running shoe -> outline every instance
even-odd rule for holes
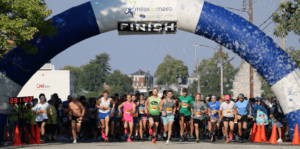
[[[151,127],[149,130],[149,135],[152,135],[153,133],[153,131]]]
[[[152,136],[149,135],[148,140],[151,141],[152,137]]]
[[[199,143],[200,142],[199,139],[196,139],[196,142]]]
[[[180,137],[180,140],[178,141],[182,142],[183,141],[183,137]]]
[[[133,141],[129,138],[128,137],[127,142],[131,142]]]
[[[228,138],[225,143],[229,143],[230,141]]]
[[[77,144],[77,140],[75,140],[74,139],[73,144]]]
[[[109,142],[109,140],[106,136],[105,138],[105,142]]]
[[[169,144],[169,140],[168,141],[167,139],[166,144]]]
[[[190,139],[194,139],[196,138],[192,135],[191,134]]]
[[[152,138],[152,143],[156,144],[156,142],[155,138]]]
[[[244,139],[242,138],[240,138],[240,143],[243,143]]]
[[[98,140],[101,140],[102,137],[100,136],[99,135]]]
[[[280,137],[277,141],[278,143],[282,143],[283,141]]]
[[[166,138],[167,136],[166,132],[165,134],[164,132],[163,137]]]

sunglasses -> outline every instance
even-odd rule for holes
[[[40,99],[45,99],[45,97],[40,97]]]

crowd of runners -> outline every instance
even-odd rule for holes
[[[251,138],[253,124],[263,124],[266,128],[267,140],[271,133],[272,126],[276,123],[278,130],[278,143],[282,142],[282,136],[287,135],[288,131],[284,115],[275,97],[269,100],[261,97],[247,99],[242,93],[237,97],[233,97],[226,95],[219,97],[212,95],[205,97],[199,93],[194,94],[194,98],[188,95],[188,90],[184,88],[180,97],[174,97],[172,90],[164,91],[163,97],[158,97],[158,89],[149,92],[148,98],[139,93],[135,95],[129,94],[121,96],[117,94],[109,97],[109,93],[106,89],[100,97],[87,99],[83,96],[78,98],[75,94],[68,96],[68,100],[62,102],[57,94],[53,94],[48,102],[44,94],[40,94],[39,98],[30,103],[21,106],[16,104],[10,109],[8,124],[9,128],[9,137],[13,140],[13,133],[16,125],[24,125],[29,131],[31,124],[36,124],[40,127],[41,141],[50,140],[71,140],[76,144],[78,140],[82,141],[90,139],[95,139],[102,140],[106,142],[113,141],[123,141],[132,142],[132,140],[143,141],[148,140],[155,144],[157,138],[163,138],[168,145],[171,139],[179,138],[179,141],[195,140],[198,144],[202,139],[207,139],[213,142],[217,139],[222,139],[227,143],[231,141],[240,142],[245,142]],[[282,132],[283,127],[286,131]]]

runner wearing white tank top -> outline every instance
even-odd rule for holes
[[[113,113],[115,107],[115,103],[113,99],[111,98],[109,98],[109,93],[106,89],[103,93],[103,97],[98,100],[95,106],[98,108],[99,114],[99,118],[101,122],[102,128],[102,138],[106,139],[105,140],[105,142],[107,142],[109,141],[107,137],[109,132],[109,128],[110,114]],[[112,108],[110,108],[111,106],[109,105],[112,105]]]

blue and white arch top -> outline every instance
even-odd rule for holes
[[[166,18],[166,15],[156,21],[163,21],[177,19],[179,29],[203,36],[223,45],[237,54],[255,68],[267,82],[275,93],[280,103],[287,118],[291,134],[294,132],[295,124],[300,124],[300,101],[300,71],[294,62],[288,57],[287,53],[275,44],[273,40],[269,37],[257,27],[238,15],[223,8],[201,0],[176,0],[178,1],[171,0],[169,4],[172,8],[172,12],[167,12],[170,16]],[[131,14],[126,8],[132,8],[132,2],[135,1],[141,5],[149,5],[144,0],[94,0],[65,11],[53,17],[52,25],[57,27],[57,35],[50,37],[35,37],[30,43],[37,46],[39,51],[35,56],[31,54],[27,55],[19,46],[10,51],[0,63],[0,129],[5,124],[4,120],[6,117],[8,106],[8,97],[17,96],[20,90],[30,78],[42,65],[67,48],[81,41],[96,35],[117,29],[117,22],[128,19],[132,21],[132,19],[138,21],[139,12],[131,11]],[[164,6],[168,5],[168,1],[160,2]],[[98,41],[100,43],[107,41]]]

